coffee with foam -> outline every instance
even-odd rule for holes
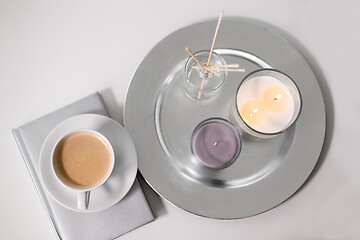
[[[79,189],[87,189],[95,187],[102,183],[108,175],[112,168],[113,163],[111,146],[95,133],[88,131],[84,131],[71,134],[60,141],[55,149],[53,157],[53,164],[55,172],[59,179],[66,185],[72,188]]]

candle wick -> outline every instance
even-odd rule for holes
[[[277,100],[281,100],[279,99],[283,96],[280,94],[279,94],[274,98],[275,102]]]

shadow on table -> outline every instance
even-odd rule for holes
[[[156,219],[166,214],[166,210],[163,203],[161,198],[146,182],[142,175],[138,171],[137,177],[145,195],[152,210]],[[102,96],[108,111],[111,118],[123,125],[123,105],[121,105],[117,102],[112,89],[108,88],[99,92]]]
[[[106,107],[111,118],[113,119],[122,125],[123,125],[123,108],[125,107],[117,102],[112,89],[110,87],[99,92],[101,95],[104,101]]]
[[[161,198],[147,183],[139,171],[137,177],[142,188],[148,201],[151,208],[155,216],[155,218],[158,218],[166,214],[167,212],[165,208]]]

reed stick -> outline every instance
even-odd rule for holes
[[[229,64],[227,65],[222,65],[210,66],[207,68],[238,68],[241,66],[238,64]],[[193,66],[193,68],[198,68],[195,66]]]
[[[221,23],[224,12],[225,11],[221,11],[220,14],[217,25],[214,36],[212,44],[210,49],[208,61],[206,67],[208,67],[210,63],[213,52],[214,47],[216,42],[217,37]],[[197,97],[198,101],[201,97],[202,91],[204,87],[204,83],[206,78],[204,77],[202,80],[199,92]]]
[[[202,69],[205,73],[206,71],[206,69],[205,68],[198,59],[192,52],[188,47],[185,47],[185,49],[194,59]]]
[[[236,72],[244,72],[247,70],[243,69],[231,69],[221,68],[211,67],[206,68],[209,70],[221,71]]]

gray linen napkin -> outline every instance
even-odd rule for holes
[[[41,147],[47,136],[55,126],[64,120],[72,116],[88,113],[99,114],[109,116],[100,94],[96,92],[76,102],[44,116],[17,128],[13,129],[13,133],[33,181],[47,213],[59,239],[90,240],[113,239],[154,220],[153,214],[149,206],[137,179],[128,193],[122,200],[113,206],[105,210],[93,213],[83,213],[70,210],[57,203],[46,191],[39,178],[39,159]]]

